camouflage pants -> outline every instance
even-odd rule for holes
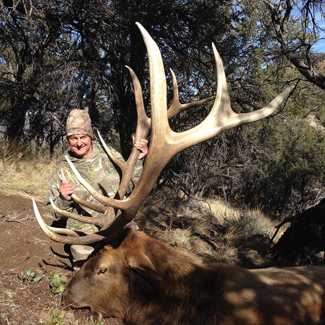
[[[82,265],[87,259],[94,249],[92,246],[84,245],[71,245],[70,250],[71,255],[72,259],[72,265],[75,271],[79,270]]]

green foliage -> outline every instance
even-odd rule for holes
[[[285,215],[295,213],[302,210],[312,203],[316,201],[324,195],[325,167],[325,133],[320,129],[313,127],[306,120],[288,117],[288,119],[280,118],[260,129],[250,128],[249,137],[259,140],[254,156],[250,157],[250,163],[244,165],[241,175],[244,184],[243,193],[246,204],[256,205],[260,206],[266,211]],[[254,134],[250,133],[253,132],[259,131]]]
[[[58,273],[54,273],[52,279],[49,280],[49,282],[51,289],[54,294],[62,295],[63,291],[64,291],[68,281],[66,276],[57,274]]]
[[[35,282],[39,282],[42,278],[42,274],[36,271],[31,268],[30,268],[25,272],[27,273],[21,272],[21,274],[17,276],[19,277],[19,278],[24,281]]]
[[[65,325],[66,323],[64,319],[66,314],[65,311],[63,311],[53,310],[52,314],[52,318],[49,324],[61,325]]]

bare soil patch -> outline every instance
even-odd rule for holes
[[[32,200],[28,197],[0,192],[0,284],[1,288],[0,295],[0,324],[98,324],[92,319],[88,310],[62,310],[60,303],[60,296],[52,292],[49,283],[54,273],[67,276],[69,280],[73,274],[67,254],[64,250],[64,245],[50,240],[43,232],[38,225],[33,213]],[[25,275],[29,267],[42,274],[42,278],[39,282],[24,281],[20,278],[21,274]],[[43,215],[47,213],[46,203],[38,203],[38,207]],[[105,319],[101,324],[118,324],[117,320],[111,319]]]

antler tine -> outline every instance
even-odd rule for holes
[[[84,186],[93,197],[103,204],[108,205],[114,208],[121,208],[121,205],[118,203],[122,201],[120,201],[107,197],[101,194],[96,190],[81,176],[79,172],[74,165],[70,160],[68,156],[64,156],[69,165],[71,169],[80,183]]]
[[[125,163],[126,162],[122,161],[115,156],[107,145],[103,138],[102,137],[99,131],[100,130],[97,130],[97,134],[106,153],[109,158],[112,162],[122,170],[123,170]]]
[[[78,202],[78,203],[87,207],[95,211],[103,213],[106,211],[106,208],[90,202],[84,200],[80,198],[74,193],[71,196],[74,201]],[[77,215],[77,214],[70,213],[69,212],[67,216],[67,212],[56,207],[51,198],[50,197],[50,202],[53,209],[55,211],[62,214],[62,215],[87,223],[87,217]],[[103,223],[100,220],[97,224],[96,222],[90,222],[102,228]],[[63,170],[61,170],[61,179],[65,181],[66,181],[66,178]]]
[[[135,98],[137,113],[137,125],[135,135],[135,141],[138,141],[142,139],[146,139],[150,131],[151,127],[151,121],[148,117],[145,111],[144,106],[142,92],[142,88],[140,83],[135,73],[130,67],[126,66],[129,71],[134,86]],[[126,192],[129,183],[132,177],[133,171],[139,157],[140,151],[134,147],[126,163],[126,168],[123,170],[121,182],[118,191],[118,198],[123,198]]]
[[[142,88],[138,78],[137,77],[133,70],[133,69],[128,66],[126,66],[130,73],[131,78],[134,86],[135,98],[137,113],[138,119],[136,133],[136,140],[138,140],[143,139],[147,137],[150,131],[151,127],[151,120],[147,115],[145,111],[142,92]]]
[[[168,116],[168,120],[175,116],[179,114],[182,111],[191,107],[193,107],[201,105],[214,99],[215,97],[216,96],[211,96],[201,100],[184,104],[180,103],[179,98],[179,94],[176,76],[172,69],[170,69],[171,75],[172,75],[173,89],[173,100],[171,105],[167,112]]]
[[[48,226],[43,220],[40,213],[38,209],[34,197],[33,202],[34,213],[39,224],[41,228],[45,233],[47,235],[52,239],[59,242],[67,244],[89,244],[100,241],[106,239],[106,236],[99,233],[84,233],[76,232],[72,230],[63,228],[56,228]],[[63,236],[59,234],[67,235],[68,236]],[[79,236],[84,235],[84,238]]]
[[[174,155],[175,154],[191,146],[209,139],[233,127],[262,119],[272,114],[274,111],[289,94],[293,90],[294,86],[289,86],[265,107],[254,112],[237,114],[231,109],[230,98],[228,93],[226,79],[223,64],[218,52],[214,44],[212,44],[217,70],[217,94],[212,109],[206,118],[200,124],[193,128],[180,133],[171,132],[170,138],[169,142],[175,144],[172,150]]]
[[[126,199],[127,205],[120,215],[113,224],[118,228],[132,220],[139,208],[153,187],[162,170],[171,157],[168,152],[169,146],[166,144],[167,134],[170,130],[168,122],[167,109],[167,87],[165,77],[164,67],[160,51],[157,45],[142,25],[138,22],[136,23],[142,34],[147,49],[149,61],[150,88],[151,108],[151,142],[142,173],[136,187],[130,196]],[[167,161],[165,157],[168,157]]]
[[[68,218],[71,218],[85,223],[92,224],[93,224],[99,227],[99,228],[103,228],[105,226],[98,220],[101,218],[93,218],[89,216],[84,216],[74,213],[59,209],[54,203],[52,198],[50,198],[50,203],[54,211],[55,211]],[[105,213],[106,209],[107,208],[102,207],[102,209],[97,209],[98,206],[94,206],[83,200],[82,201],[86,206],[91,207],[93,207],[95,211],[100,210],[99,212]]]

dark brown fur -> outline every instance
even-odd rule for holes
[[[89,306],[93,312],[99,312],[108,317],[118,317],[128,324],[167,324],[206,324],[234,324],[245,325],[317,324],[321,323],[325,289],[325,266],[300,267],[280,269],[274,268],[250,271],[226,264],[206,264],[200,259],[178,250],[148,236],[144,232],[131,230],[117,245],[104,247],[88,261],[84,265],[75,275],[64,292],[63,304],[78,307]]]

